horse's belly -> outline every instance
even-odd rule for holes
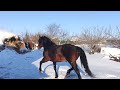
[[[66,61],[65,58],[57,58],[54,60],[53,61],[57,62],[61,62]]]
[[[61,61],[65,61],[65,58],[63,57],[61,57],[57,60]]]
[[[56,54],[56,57],[54,61],[59,62],[65,61],[66,60],[64,56],[63,55],[59,53],[60,54]]]

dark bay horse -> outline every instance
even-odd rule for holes
[[[40,65],[39,69],[41,73],[42,69],[41,68],[42,63],[49,61],[52,61],[53,63],[54,68],[55,72],[55,78],[58,78],[58,74],[56,70],[56,62],[68,61],[72,67],[68,70],[67,71],[66,76],[68,76],[72,70],[76,70],[75,71],[79,79],[81,79],[81,76],[78,68],[77,65],[76,61],[80,55],[81,64],[84,66],[86,73],[88,73],[89,76],[93,77],[93,75],[89,68],[87,60],[85,53],[82,48],[69,44],[57,45],[53,42],[47,37],[45,36],[41,36],[43,37],[39,37],[38,44],[39,42],[38,46],[39,50],[42,46],[44,48],[43,57],[44,58],[40,61]]]

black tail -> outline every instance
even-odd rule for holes
[[[84,67],[87,74],[88,73],[89,76],[94,77],[94,76],[90,70],[88,64],[87,59],[85,53],[82,48],[78,47],[78,49],[80,56],[81,63]]]

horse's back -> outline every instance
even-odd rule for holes
[[[62,46],[62,52],[64,56],[68,59],[70,59],[70,61],[76,61],[78,59],[79,55],[79,53],[76,46],[69,44],[65,44],[63,45]]]
[[[70,51],[76,52],[77,50],[76,46],[75,46],[71,44],[64,44],[63,46],[62,44],[62,49],[67,52]]]
[[[73,45],[69,44],[65,44],[63,45],[58,45],[52,46],[52,47],[45,51],[44,52],[44,56],[49,62],[49,60],[57,62],[60,62],[68,60],[69,57],[69,60],[73,61],[77,59],[79,55],[78,54],[77,47]]]

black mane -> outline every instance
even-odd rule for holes
[[[44,47],[45,48],[47,49],[54,45],[56,45],[51,39],[45,36],[40,37],[40,41],[41,39]]]

